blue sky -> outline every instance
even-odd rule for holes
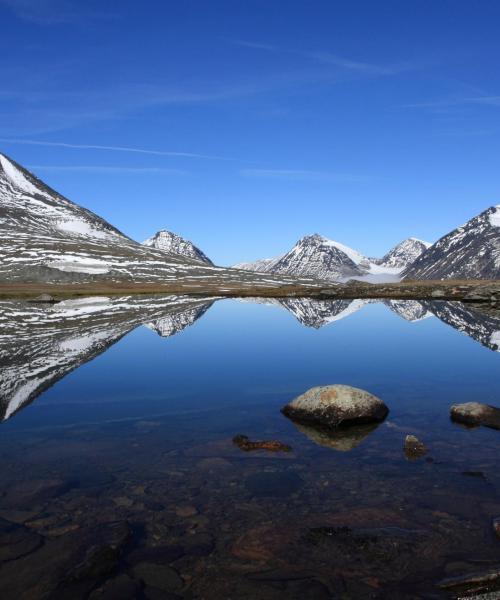
[[[392,0],[343,2],[330,0],[214,0],[152,1],[0,0],[0,149],[30,169],[62,194],[102,215],[134,239],[142,240],[163,227],[192,239],[219,265],[276,255],[287,250],[302,235],[317,232],[357,248],[368,255],[379,255],[402,239],[412,235],[432,241],[489,206],[500,202],[500,35],[500,4],[494,0]]]

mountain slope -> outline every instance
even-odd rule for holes
[[[189,241],[176,234],[166,230],[159,230],[155,235],[149,238],[142,243],[145,246],[158,249],[169,253],[194,259],[212,265],[212,261],[197,247]]]
[[[463,225],[444,236],[426,250],[408,267],[403,272],[403,277],[407,279],[500,279],[500,205],[489,208]]]

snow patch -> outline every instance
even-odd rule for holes
[[[102,239],[107,237],[107,232],[94,228],[91,224],[83,220],[75,219],[71,220],[60,221],[57,226],[60,230],[71,233],[74,233],[78,235],[87,236]]]
[[[495,210],[495,211],[489,215],[489,221],[492,226],[496,227],[500,227],[500,205],[494,206]]]
[[[9,180],[15,187],[24,192],[32,194],[39,194],[40,192],[33,184],[28,181],[22,172],[3,155],[0,153],[0,164],[5,174]]]

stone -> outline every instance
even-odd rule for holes
[[[291,447],[277,440],[252,441],[246,436],[241,434],[234,437],[232,441],[237,447],[246,452],[258,450],[265,450],[271,452],[289,452],[293,449]]]
[[[187,518],[192,517],[198,514],[198,510],[193,506],[178,506],[176,509],[176,515],[182,518]]]
[[[473,427],[478,426],[483,426],[495,429],[500,430],[500,409],[491,405],[475,402],[469,402],[450,406],[450,416],[453,421]]]
[[[58,302],[53,296],[47,293],[43,293],[38,296],[37,297],[30,300],[29,301],[29,302],[36,303],[54,303]]]
[[[0,518],[0,562],[9,560],[13,560],[30,553],[37,549],[42,543],[42,538],[36,533],[21,525],[8,522]]]
[[[417,459],[423,456],[427,453],[427,449],[423,443],[414,435],[406,435],[404,443],[404,451],[406,458],[411,459],[409,460]]]
[[[321,425],[325,427],[334,428],[351,425],[383,421],[389,412],[387,407],[383,401],[366,391],[346,385],[330,385],[312,388],[296,398],[284,407],[282,409],[283,414],[291,419],[300,423]]]
[[[500,538],[500,516],[494,518],[492,523],[493,527],[493,530],[498,538]]]
[[[130,600],[141,597],[140,584],[125,574],[122,574],[114,578],[108,580],[101,586],[95,589],[89,596],[89,600]]]
[[[170,566],[144,562],[137,565],[133,568],[134,577],[140,579],[146,585],[167,592],[178,590],[183,587],[184,583],[177,571]]]

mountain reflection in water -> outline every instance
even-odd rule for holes
[[[53,305],[32,304],[18,301],[0,301],[0,321],[2,328],[0,339],[0,416],[3,421],[9,418],[70,372],[99,355],[133,329],[144,325],[162,337],[170,337],[190,326],[206,312],[217,299],[187,296],[130,296],[117,298],[99,297],[63,301]],[[304,326],[318,329],[345,318],[370,304],[381,303],[406,321],[415,322],[434,316],[489,348],[496,351],[500,342],[500,311],[486,311],[459,302],[429,301],[425,302],[394,300],[315,300],[303,298],[273,299],[255,298],[241,301],[279,306],[287,310]]]

